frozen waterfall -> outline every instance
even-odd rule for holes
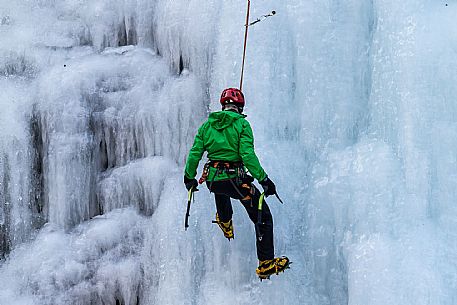
[[[260,282],[254,273],[257,265],[254,228],[241,206],[233,201],[235,240],[229,243],[212,223],[215,211],[212,195],[202,186],[192,207],[189,230],[184,231],[186,192],[182,182],[184,161],[198,127],[211,111],[219,110],[218,98],[222,89],[239,84],[246,0],[60,0],[0,0],[0,283],[0,305],[137,305],[172,304],[453,305],[457,304],[457,127],[457,2],[433,0],[251,1],[252,19],[274,10],[278,14],[250,28],[244,91],[248,102],[245,111],[254,129],[258,157],[286,203],[283,207],[274,198],[268,199],[274,218],[276,255],[288,255],[293,262],[291,269],[270,281]]]

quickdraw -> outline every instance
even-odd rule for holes
[[[269,17],[274,16],[276,13],[276,11],[272,11],[270,14],[264,15],[252,22],[247,25],[250,26],[255,25],[255,24],[264,20]]]
[[[253,25],[257,23],[262,21],[267,18],[275,15],[277,11],[272,11],[270,14],[264,15],[254,21],[250,23],[249,24],[250,8],[250,0],[247,0],[247,10],[245,27],[244,44],[242,61],[242,65],[239,90],[240,89],[242,92],[243,83],[244,71],[246,55],[247,44],[248,34],[248,28]]]

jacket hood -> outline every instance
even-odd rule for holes
[[[221,111],[217,112],[214,112],[209,115],[208,121],[211,126],[217,130],[222,130],[230,126],[236,121],[241,118],[244,118],[244,115],[239,114],[232,111]]]

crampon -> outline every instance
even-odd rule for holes
[[[231,219],[227,222],[224,222],[220,221],[218,214],[217,212],[216,215],[216,220],[215,220],[212,222],[218,224],[224,235],[229,241],[234,238],[233,227],[233,223]]]
[[[258,268],[256,269],[256,273],[261,281],[266,279],[270,279],[270,276],[275,274],[277,275],[280,273],[285,271],[285,270],[290,268],[290,264],[292,263],[286,256],[282,256],[282,257],[275,258],[271,260],[260,261],[259,264]]]

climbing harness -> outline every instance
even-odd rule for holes
[[[257,19],[251,23],[249,23],[250,7],[250,0],[247,0],[247,10],[245,26],[244,45],[243,52],[242,65],[240,83],[239,90],[241,90],[242,92],[244,74],[244,70],[246,54],[247,45],[248,33],[248,28],[253,25],[264,20],[269,17],[276,15],[276,11],[272,11],[270,14],[264,15]]]
[[[240,161],[231,162],[225,161],[215,161],[209,160],[205,165],[203,171],[202,176],[199,180],[200,184],[208,180],[209,173],[211,168],[216,168],[216,171],[211,180],[208,187],[211,193],[213,183],[215,178],[220,174],[225,173],[230,176],[231,174],[236,176],[228,179],[240,197],[241,202],[242,201],[252,200],[251,199],[255,192],[255,190],[251,183],[253,182],[253,178],[248,175],[243,163]],[[241,192],[240,188],[248,189],[248,193],[249,194],[245,195]]]
[[[222,173],[226,173],[228,175],[232,175],[236,174],[236,179],[242,178],[247,174],[244,168],[244,164],[240,161],[235,162],[223,161],[217,161],[209,160],[204,166],[203,172],[201,177],[199,180],[199,184],[201,184],[207,180],[210,172],[210,168],[216,168],[216,172],[211,181],[211,185],[215,177]]]
[[[188,192],[188,196],[187,207],[185,221],[185,229],[186,231],[189,226],[188,221],[190,214],[190,209],[191,203],[192,201],[196,202],[195,201],[193,194],[195,192],[199,190],[193,186]]]

